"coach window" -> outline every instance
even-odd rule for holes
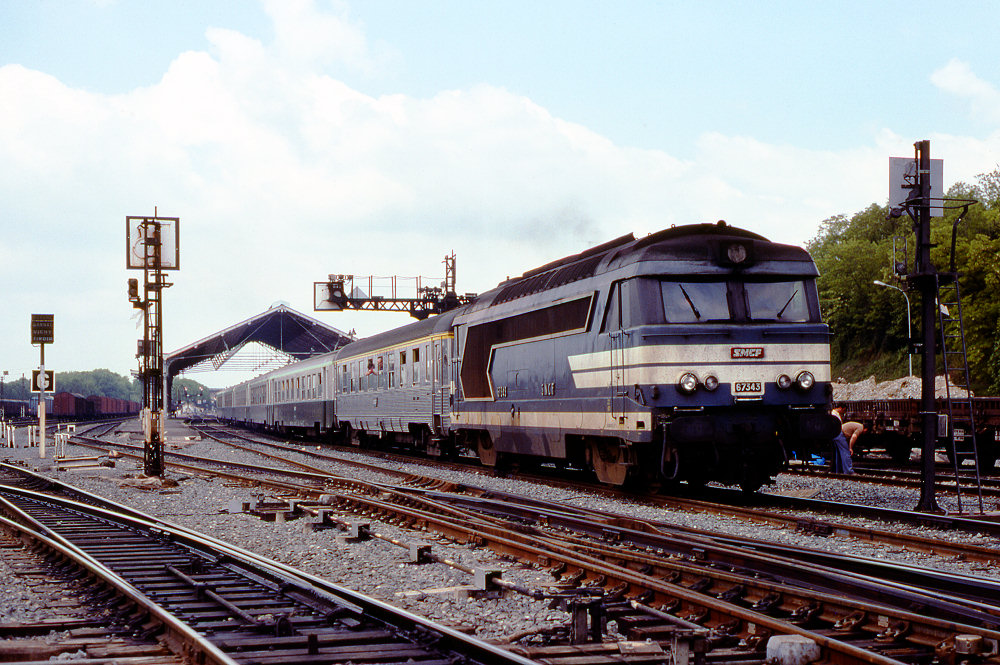
[[[420,347],[412,349],[412,382],[415,386],[420,381]]]
[[[395,354],[391,352],[388,355],[388,370],[389,376],[388,380],[389,382],[388,387],[392,390],[395,386]]]
[[[406,366],[407,358],[407,351],[399,351],[399,360],[400,368],[399,366],[400,378],[400,387],[406,386],[407,376],[407,370]]]

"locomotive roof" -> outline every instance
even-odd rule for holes
[[[768,261],[795,262],[802,263],[802,273],[815,274],[815,268],[809,253],[800,247],[775,243],[754,232],[728,225],[723,220],[713,224],[709,223],[675,226],[638,239],[629,234],[526,272],[520,277],[505,281],[488,294],[480,296],[481,303],[488,307],[554,288],[639,261],[651,260],[701,263],[707,266],[725,264],[725,259],[719,260],[720,250],[728,240],[742,244],[748,251],[750,258],[746,265]]]

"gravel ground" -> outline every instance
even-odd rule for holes
[[[247,514],[227,512],[232,502],[257,501],[260,492],[168,471],[167,477],[178,481],[177,486],[143,490],[127,482],[127,478],[142,475],[134,462],[119,460],[115,468],[59,472],[60,478],[89,491],[242,546],[408,610],[487,639],[501,640],[511,634],[536,628],[565,625],[569,616],[543,602],[516,596],[499,599],[480,599],[438,590],[473,583],[469,575],[440,564],[409,564],[407,551],[377,540],[354,543],[339,542],[335,530],[313,532],[303,520],[272,524]],[[437,469],[426,465],[391,463],[387,466],[412,469],[415,473],[526,495],[718,532],[810,547],[855,556],[898,561],[979,576],[1000,577],[1000,571],[950,559],[877,546],[866,541],[806,535],[790,529],[746,523],[742,520],[655,508],[636,501],[615,500],[588,493],[466,472]],[[912,509],[920,495],[914,490],[879,487],[858,482],[780,475],[775,485],[763,489],[769,493],[816,492],[816,498]],[[373,522],[371,530],[406,541],[431,542],[433,552],[472,567],[502,570],[504,578],[530,588],[544,588],[553,580],[545,571],[499,558],[487,550],[435,539],[433,534],[406,532],[388,524]],[[0,558],[0,621],[11,621],[17,607],[25,605],[24,594],[31,591],[14,576],[6,574]],[[181,445],[186,453],[271,465],[248,453],[238,453],[213,442],[186,442],[180,437],[168,437],[168,449]],[[910,532],[950,540],[1000,548],[998,539],[979,535],[944,533],[926,529],[838,518],[875,528]],[[0,458],[27,463],[28,467],[47,467],[51,461],[38,459],[37,449],[0,449]],[[367,480],[394,482],[390,478],[334,463],[331,472]],[[92,456],[92,450],[70,446],[66,455]],[[939,496],[939,503],[948,508],[951,497]]]
[[[922,378],[918,376],[905,377],[879,382],[872,376],[862,381],[854,383],[847,383],[841,378],[832,383],[834,401],[866,400],[879,399],[920,399],[922,389]],[[936,376],[935,381],[935,395],[939,398],[946,398],[949,394],[953,397],[962,397],[967,396],[967,391],[956,386],[946,387],[945,376]]]

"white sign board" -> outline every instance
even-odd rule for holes
[[[332,282],[314,282],[314,311],[339,311],[343,310],[343,282],[339,283],[335,290]]]
[[[179,270],[179,218],[143,217],[126,217],[127,263],[127,269],[156,269],[155,261],[154,244],[146,244],[146,233],[152,234],[154,225],[158,225],[160,229],[160,262],[159,269],[164,270]]]
[[[889,157],[889,175],[890,187],[888,204],[890,208],[901,208],[904,202],[912,196],[917,197],[919,193],[918,189],[912,186],[917,184],[917,164],[914,158]],[[931,186],[930,190],[931,204],[930,212],[931,216],[940,217],[945,213],[941,200],[944,196],[943,183],[943,159],[930,159],[930,178]]]
[[[44,370],[44,372],[37,370],[32,370],[31,389],[32,392],[55,392],[55,387],[54,370]]]

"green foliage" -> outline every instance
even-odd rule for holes
[[[57,372],[56,379],[56,388],[58,392],[67,392],[74,393],[87,397],[94,395],[104,396],[141,402],[141,388],[138,383],[130,378],[116,374],[106,369],[75,372]]]
[[[12,399],[25,400],[29,398],[29,382],[27,378],[17,378],[9,375],[4,378],[3,385],[3,397],[6,399]]]
[[[910,217],[890,218],[886,208],[873,205],[849,218],[841,214],[823,221],[816,237],[807,243],[820,271],[819,286],[821,305],[832,332],[831,347],[834,375],[857,381],[873,374],[881,380],[906,374],[907,344],[906,298],[899,291],[873,284],[876,279],[907,291],[907,283],[893,273],[894,262],[905,262],[912,271],[915,240]],[[980,394],[1000,394],[1000,341],[997,334],[1000,319],[1000,203],[1000,169],[979,176],[977,185],[958,183],[948,190],[949,199],[976,199],[981,202],[970,206],[955,235],[955,267],[960,276],[964,325],[973,389]],[[955,208],[932,220],[932,262],[942,273],[950,270],[953,231],[962,208]],[[916,290],[909,292],[913,337],[920,335],[920,296]],[[915,358],[915,372],[919,374],[919,359]]]
[[[74,393],[87,397],[95,395],[124,399],[142,403],[142,385],[137,380],[116,374],[106,369],[74,372],[56,372],[56,391]],[[206,400],[210,394],[210,389],[202,384],[186,378],[176,378],[172,385],[172,399],[174,404],[180,404],[185,398],[185,387],[190,400],[197,399],[201,394]],[[14,381],[5,381],[4,396],[10,399],[28,399],[28,381],[20,378]]]
[[[175,378],[172,384],[171,395],[171,400],[174,405],[180,405],[185,402],[196,403],[200,404],[201,402],[209,399],[211,394],[211,389],[193,380],[185,378]]]

